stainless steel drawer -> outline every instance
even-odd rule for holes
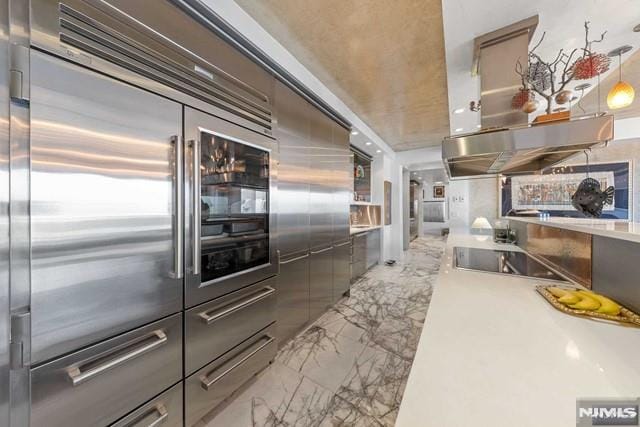
[[[111,427],[183,427],[183,383],[181,382],[176,385],[134,411],[122,419],[111,425]]]
[[[208,365],[185,380],[185,395],[186,425],[190,427],[197,423],[214,409],[226,398],[248,380],[263,369],[274,359],[277,349],[275,338],[275,325],[271,325],[217,360]]]
[[[263,329],[275,321],[276,298],[275,277],[258,283],[192,309],[186,312],[185,345],[186,375],[190,374],[228,351],[257,332]]]
[[[115,421],[181,379],[182,363],[182,319],[180,313],[170,317],[116,337],[32,369],[31,427],[105,426]]]

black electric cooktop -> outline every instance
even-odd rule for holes
[[[504,274],[510,274],[548,280],[565,281],[563,278],[548,268],[525,253],[506,250],[495,250],[474,248],[454,247],[454,264],[456,268],[462,269]]]

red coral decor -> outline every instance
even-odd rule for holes
[[[512,97],[511,107],[515,110],[520,110],[527,102],[532,100],[535,98],[535,94],[531,90],[523,88],[520,88],[516,94]]]
[[[611,60],[607,55],[599,53],[590,53],[576,60],[573,66],[573,78],[577,80],[586,80],[597,76],[607,71],[609,68]]]

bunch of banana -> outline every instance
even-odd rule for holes
[[[551,293],[562,303],[573,309],[589,311],[594,311],[605,314],[616,316],[620,314],[621,306],[607,297],[601,295],[587,290],[572,290],[555,287],[548,287],[547,290]]]

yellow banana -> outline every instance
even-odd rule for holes
[[[580,302],[581,298],[571,293],[567,292],[567,294],[559,298],[558,297],[558,301],[566,305],[571,305]]]
[[[555,297],[560,298],[568,294],[568,291],[557,287],[547,287],[547,290],[555,296]]]
[[[571,293],[581,298],[579,302],[569,306],[572,308],[580,310],[594,311],[600,308],[601,303],[591,295],[587,293],[581,293],[577,291],[571,291]]]
[[[580,292],[596,300],[601,304],[597,311],[601,313],[612,315],[616,316],[620,314],[621,306],[612,300],[599,294],[595,293],[591,291],[584,291],[580,291]]]

